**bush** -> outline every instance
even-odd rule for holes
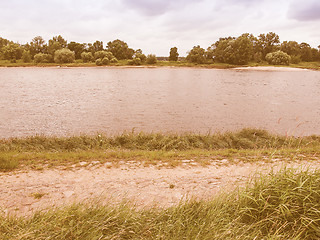
[[[141,53],[136,53],[135,56],[135,58],[140,58],[142,62],[145,62],[147,58],[145,54]]]
[[[91,52],[83,52],[81,53],[81,57],[83,61],[84,62],[91,62],[95,59],[94,58]]]
[[[94,57],[95,59],[102,58],[100,59],[108,58],[110,60],[115,57],[114,56],[111,52],[106,51],[98,51],[94,53]]]
[[[108,65],[110,62],[110,60],[106,57],[105,56],[102,60],[102,65]]]
[[[112,63],[117,63],[119,61],[114,57],[109,61]]]
[[[75,53],[72,51],[66,48],[65,48],[55,51],[54,56],[54,62],[57,63],[73,63],[75,60]]]
[[[49,63],[53,62],[53,60],[52,55],[48,54],[39,53],[35,55],[34,58],[34,62],[37,63]]]
[[[152,54],[150,54],[148,55],[146,60],[147,64],[155,64],[157,61],[156,55]]]
[[[102,66],[103,65],[102,60],[103,59],[100,58],[96,59],[95,64],[98,66]]]
[[[141,59],[139,58],[135,58],[133,59],[128,61],[128,64],[131,65],[141,65]]]
[[[199,46],[194,46],[193,48],[188,54],[186,58],[187,61],[189,62],[196,63],[200,64],[205,63],[205,50],[198,45]]]
[[[282,51],[277,51],[275,52],[269,53],[266,55],[266,59],[269,64],[276,65],[289,65],[290,60],[290,56],[286,53]]]

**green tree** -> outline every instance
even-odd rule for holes
[[[145,62],[147,60],[147,56],[144,54],[143,53],[141,49],[137,49],[135,52],[133,57],[136,58],[140,58],[141,62]]]
[[[300,47],[298,43],[299,42],[293,41],[286,41],[282,42],[280,46],[280,50],[286,53],[291,56],[299,56],[300,54]]]
[[[71,63],[75,61],[75,53],[70,50],[66,48],[62,48],[64,49],[57,50],[54,54],[54,62],[57,63],[61,64],[62,63]]]
[[[304,61],[308,62],[313,60],[312,57],[312,53],[311,46],[308,44],[304,42],[299,45],[300,46],[300,50],[301,60]]]
[[[127,59],[132,59],[135,52],[134,51],[134,50],[128,47],[127,43],[118,39],[116,39],[116,40],[108,42],[107,46],[107,50],[111,52],[118,60]]]
[[[53,58],[51,54],[37,53],[39,54],[34,55],[34,62],[37,63],[49,63],[53,62]]]
[[[187,61],[194,63],[198,63],[200,64],[205,63],[205,49],[201,48],[198,44],[198,46],[194,46],[193,48],[188,54],[186,58]]]
[[[32,57],[33,57],[38,53],[45,53],[47,45],[45,44],[45,40],[40,36],[36,36],[38,37],[33,38],[29,45],[29,50]]]
[[[279,49],[279,45],[280,41],[279,37],[276,33],[272,32],[270,32],[266,34],[261,34],[258,36],[258,40],[256,44],[256,52],[259,51],[261,52],[263,57],[265,58],[265,57],[268,53],[273,52]]]
[[[31,62],[32,58],[31,60],[31,55],[29,51],[25,50],[24,50],[22,54],[22,58],[23,62],[27,63]]]
[[[9,44],[3,47],[2,48],[2,54],[4,59],[7,60],[16,60],[21,59],[23,51],[23,49],[19,44],[15,43],[9,43]]]
[[[179,54],[178,51],[177,47],[173,47],[170,49],[169,60],[170,61],[178,61]]]
[[[73,42],[68,43],[68,49],[74,52],[75,52],[75,59],[80,59],[82,58],[81,55],[85,50],[85,44],[83,44],[72,41]]]
[[[81,53],[81,57],[84,63],[85,62],[92,62],[94,59],[94,57],[92,53],[90,52],[83,52]]]
[[[252,43],[251,35],[247,34],[243,34],[237,38],[230,37],[226,38],[222,38],[212,46],[212,49],[215,61],[222,62],[222,63],[239,64],[247,64],[253,57],[253,41]]]
[[[278,51],[270,53],[269,52],[266,56],[266,59],[269,64],[276,65],[289,65],[290,60],[290,56],[286,53],[282,51],[278,50]]]

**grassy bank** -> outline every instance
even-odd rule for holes
[[[98,204],[86,205],[75,205],[45,212],[39,212],[28,218],[6,217],[0,215],[0,239],[7,239],[202,239],[320,239],[320,204],[319,200],[320,190],[320,171],[295,171],[291,169],[284,169],[279,172],[270,174],[254,180],[243,189],[229,193],[223,193],[209,201],[192,201],[182,202],[178,205],[165,209],[152,208],[148,209],[138,209],[129,204],[123,204],[116,206],[102,206]]]
[[[214,63],[202,64],[192,63],[184,61],[159,61],[153,65],[143,64],[139,66],[146,67],[194,67],[205,68],[226,69],[239,67],[243,67],[268,66],[273,66],[282,67],[277,65],[271,65],[266,62],[257,63],[255,62],[250,63],[247,65],[235,65],[223,63]],[[60,64],[54,63],[41,63],[37,64],[33,63],[25,63],[21,60],[19,60],[15,63],[11,63],[10,61],[6,60],[0,60],[0,67],[55,67],[59,66],[66,67],[99,67],[94,63],[85,63],[81,60],[77,60],[73,63]],[[302,68],[306,69],[319,70],[320,68],[320,62],[303,62],[296,64],[291,64],[287,66],[281,66],[283,67]],[[119,62],[109,65],[110,66],[130,66],[128,60],[120,60]],[[135,67],[137,66],[132,66]]]
[[[192,159],[197,163],[203,165],[209,164],[213,160],[219,160],[227,158],[231,161],[252,161],[263,160],[267,161],[273,158],[284,158],[287,160],[294,160],[298,159],[311,160],[320,156],[320,136],[296,137],[279,136],[270,133],[264,130],[254,129],[243,129],[242,131],[202,135],[198,134],[179,134],[143,133],[124,133],[120,135],[110,136],[99,134],[92,136],[56,137],[36,136],[24,138],[18,138],[4,139],[0,140],[0,171],[8,171],[16,169],[29,167],[37,169],[42,169],[43,167],[62,166],[70,166],[84,161],[89,163],[93,161],[100,161],[101,163],[110,162],[116,166],[122,161],[136,161],[146,164],[156,164],[160,162],[164,162],[169,166],[176,166],[181,164],[182,160],[187,159]]]

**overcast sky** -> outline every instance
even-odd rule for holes
[[[69,41],[86,42],[103,41],[105,46],[108,41],[120,39],[128,43],[129,47],[136,49],[141,48],[145,54],[153,53],[159,56],[168,56],[171,47],[176,46],[181,56],[185,56],[187,51],[196,45],[206,48],[219,39],[219,37],[238,36],[247,32],[257,36],[261,33],[266,33],[272,31],[279,35],[281,41],[290,40],[309,43],[314,47],[320,46],[320,0],[89,0],[0,0],[0,36],[23,44],[31,41],[33,37],[41,35],[46,41],[59,34]]]

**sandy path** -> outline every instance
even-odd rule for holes
[[[116,203],[126,199],[132,201],[138,206],[148,206],[152,205],[167,206],[178,203],[182,199],[193,196],[200,198],[204,198],[212,196],[221,190],[225,190],[245,183],[254,173],[268,171],[272,168],[279,168],[284,165],[282,162],[272,163],[259,162],[254,164],[246,163],[239,163],[235,165],[227,164],[221,166],[212,164],[207,167],[201,167],[185,164],[181,167],[172,168],[140,167],[133,165],[124,165],[119,168],[112,168],[108,165],[99,164],[89,167],[80,167],[67,170],[55,169],[51,169],[40,171],[33,171],[9,173],[0,173],[0,210],[6,214],[28,215],[35,211],[47,208],[53,206],[59,206],[76,202],[81,202],[97,200],[103,203]],[[291,163],[290,166],[295,167],[307,166],[312,164],[312,168],[316,168],[320,167],[320,161],[307,162],[303,161],[299,162]],[[37,193],[44,194],[40,199],[34,198]]]

